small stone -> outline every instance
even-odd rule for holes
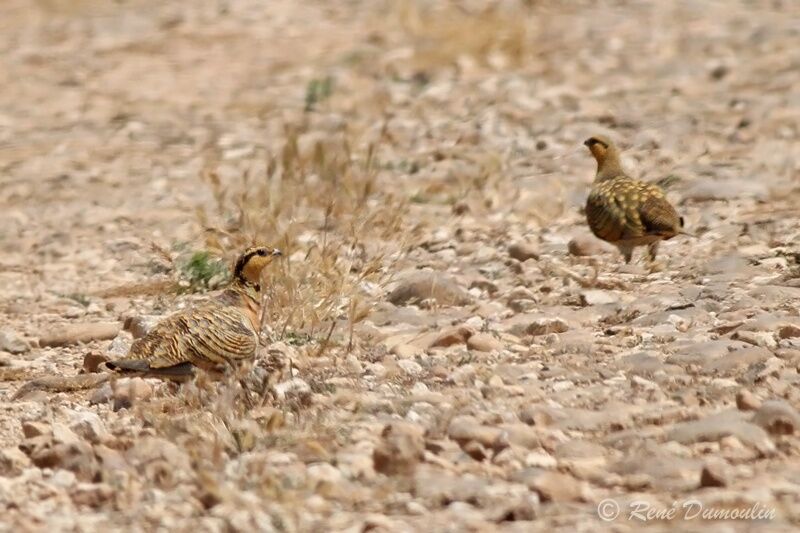
[[[794,408],[786,402],[782,400],[771,400],[763,403],[761,407],[757,410],[752,420],[753,423],[763,428],[773,435],[790,435],[795,433],[800,425],[800,416]]]
[[[118,358],[124,358],[129,353],[133,340],[132,336],[127,332],[122,331],[112,340],[106,351],[106,355],[109,359]]]
[[[456,215],[462,215],[468,213],[470,210],[469,205],[465,202],[458,202],[452,205],[452,212]]]
[[[0,449],[0,476],[5,477],[14,477],[19,475],[27,468],[31,466],[31,460],[17,446]]]
[[[580,235],[582,236],[577,236],[570,240],[568,244],[568,251],[570,255],[582,257],[585,256],[593,256],[600,255],[608,251],[609,249],[603,242],[589,235]]]
[[[71,499],[75,505],[84,506],[92,508],[98,508],[102,506],[106,503],[111,500],[115,493],[112,487],[105,483],[90,483],[80,482],[70,492]]]
[[[343,477],[341,471],[334,466],[328,463],[315,463],[317,464],[312,464],[307,467],[307,475],[312,484],[318,486],[322,484],[334,485],[341,484]]]
[[[457,367],[449,376],[449,380],[453,382],[454,384],[463,386],[468,385],[473,381],[476,371],[473,365],[468,364]]]
[[[375,448],[373,454],[374,470],[389,475],[407,475],[412,473],[424,456],[424,431],[419,425],[403,422],[393,422],[382,429],[381,440]]]
[[[491,456],[490,451],[479,442],[477,441],[468,441],[463,443],[461,447],[464,453],[468,455],[476,461],[481,462],[485,460]]]
[[[413,345],[407,344],[399,344],[391,347],[390,353],[396,355],[398,359],[407,359],[415,357],[423,351],[418,347]]]
[[[68,488],[75,484],[76,480],[75,474],[67,470],[59,469],[53,475],[50,480],[51,484],[52,484],[60,488]]]
[[[509,247],[508,252],[511,257],[522,262],[532,259],[537,260],[539,259],[539,253],[536,246],[532,243],[527,241],[519,241],[521,242],[512,243]]]
[[[462,447],[470,441],[475,441],[487,448],[496,451],[502,450],[508,446],[508,438],[505,432],[501,429],[483,425],[475,417],[463,415],[453,418],[448,427],[448,437],[453,440],[459,443]]]
[[[710,387],[716,389],[720,389],[735,388],[739,386],[738,382],[734,380],[726,378],[713,378],[709,384]]]
[[[396,305],[407,305],[422,302],[428,300],[434,300],[440,306],[462,306],[471,303],[472,299],[460,285],[451,276],[429,271],[411,273],[400,281],[398,285],[387,297],[390,302]]]
[[[428,509],[420,503],[415,501],[411,501],[406,504],[406,511],[411,515],[418,515],[416,516],[422,515],[428,513]]]
[[[144,436],[135,441],[134,445],[125,452],[125,458],[129,464],[140,471],[145,478],[168,475],[171,479],[175,480],[192,475],[192,466],[190,458],[186,451],[172,442],[162,438],[150,436]]]
[[[535,406],[531,406],[529,405],[522,408],[521,412],[519,413],[519,417],[522,422],[529,425],[544,427],[554,424],[554,418],[548,411]]]
[[[397,362],[397,366],[401,368],[405,373],[413,377],[420,376],[424,371],[421,365],[413,360],[409,359],[402,359]]]
[[[731,435],[721,438],[719,442],[721,450],[731,450],[738,451],[746,449],[744,445],[737,437]]]
[[[46,443],[42,442],[35,445],[29,456],[33,464],[40,468],[60,468],[71,471],[82,481],[93,481],[99,474],[99,465],[90,445],[76,436],[74,442],[60,442],[55,436],[58,431],[54,429],[54,436],[51,442]]]
[[[504,386],[505,384],[503,380],[500,376],[496,375],[494,375],[488,380],[488,385],[491,387],[499,388]]]
[[[593,459],[603,457],[606,453],[606,448],[600,444],[586,440],[574,439],[562,443],[558,445],[554,452],[555,456],[560,459]]]
[[[59,327],[40,338],[38,343],[43,347],[57,347],[82,343],[86,343],[97,340],[109,340],[115,338],[121,329],[121,325],[117,322],[107,323],[99,323],[70,324]]]
[[[731,338],[735,340],[739,340],[746,343],[766,348],[773,349],[777,347],[777,342],[774,336],[771,332],[755,331],[736,331]]]
[[[567,380],[561,380],[553,383],[552,388],[554,392],[560,392],[568,390],[574,388],[574,382]]]
[[[781,339],[785,339],[796,338],[800,337],[800,326],[794,325],[787,325],[782,327],[778,331],[778,337]]]
[[[711,79],[716,80],[720,80],[726,76],[727,76],[731,69],[726,65],[721,63],[717,63],[712,65],[709,69],[709,75]]]
[[[84,308],[75,306],[70,306],[63,311],[62,314],[65,318],[72,319],[83,317],[86,313],[86,310]]]
[[[52,437],[54,442],[58,444],[75,445],[83,441],[73,430],[61,423],[56,423],[52,425]]]
[[[508,307],[512,310],[517,313],[521,313],[534,312],[538,309],[538,303],[536,299],[520,298],[516,298],[508,301]]]
[[[700,442],[717,442],[721,439],[728,436],[735,436],[741,441],[751,446],[766,456],[774,454],[776,450],[775,445],[761,426],[754,423],[747,422],[738,411],[723,411],[723,412],[693,421],[676,424],[668,433],[667,438],[683,444],[692,444]]]
[[[486,333],[477,333],[470,336],[467,340],[467,347],[471,350],[482,352],[495,352],[503,350],[504,344],[491,335]]]
[[[465,326],[459,326],[444,331],[431,342],[430,347],[448,347],[457,344],[465,344],[470,337],[475,334],[474,330]]]
[[[552,469],[556,468],[558,461],[551,454],[531,452],[525,456],[525,465],[529,467],[547,469]]]
[[[83,363],[83,373],[94,373],[98,372],[101,365],[109,361],[109,358],[101,352],[97,351],[90,351],[84,356]]]
[[[112,395],[114,412],[123,409],[128,409],[134,405],[137,401],[142,401],[147,399],[153,394],[153,389],[150,383],[139,377],[133,378],[124,378],[117,380],[112,384],[113,396]]]
[[[0,351],[4,351],[13,354],[22,354],[28,352],[30,348],[27,342],[14,332],[7,330],[2,330],[0,333]]]
[[[527,469],[514,476],[517,480],[526,484],[529,488],[537,493],[542,502],[583,502],[590,501],[591,497],[586,483],[580,481],[569,475],[553,471],[538,471],[534,469]]]
[[[725,461],[720,459],[713,459],[708,461],[704,464],[701,472],[700,483],[700,487],[724,487],[729,484],[730,476],[730,469]]]
[[[485,319],[479,316],[474,316],[464,321],[464,325],[471,328],[475,330],[481,330],[484,326],[486,322]]]
[[[509,306],[512,306],[513,302],[520,300],[525,300],[536,301],[536,294],[528,288],[523,286],[517,286],[510,291],[505,295],[505,299],[509,302]]]
[[[743,389],[736,393],[736,404],[738,409],[744,411],[753,411],[759,409],[763,403],[747,389]]]
[[[127,462],[121,452],[103,445],[94,445],[94,451],[102,466],[107,471],[121,471],[128,468]]]
[[[355,374],[361,374],[363,371],[363,365],[356,356],[351,354],[346,358],[345,363],[347,370]]]
[[[26,421],[22,423],[22,431],[25,438],[28,439],[46,435],[52,435],[52,429],[49,425],[39,422]]]
[[[111,401],[113,397],[113,391],[110,383],[106,382],[102,386],[97,388],[92,391],[89,401],[89,405],[94,405],[105,404]]]
[[[558,317],[553,318],[542,318],[535,320],[528,325],[525,330],[525,333],[535,336],[543,335],[553,333],[562,333],[569,330],[569,326],[566,321]]]
[[[102,442],[110,436],[105,428],[102,421],[98,415],[90,411],[75,411],[70,413],[70,429],[80,436],[95,444]]]
[[[586,306],[605,305],[616,304],[619,300],[617,296],[612,292],[598,289],[590,289],[582,292],[580,296],[582,305]]]

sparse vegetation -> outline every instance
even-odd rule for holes
[[[333,91],[334,80],[331,76],[326,76],[320,79],[314,79],[309,82],[306,89],[305,102],[305,110],[308,111],[314,110],[317,105],[330,97]]]
[[[227,283],[230,278],[230,266],[222,259],[214,256],[209,252],[204,250],[202,251],[196,251],[188,255],[188,257],[179,263],[180,280],[179,285],[186,286],[189,291],[199,291],[217,288]]]

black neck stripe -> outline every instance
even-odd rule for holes
[[[247,281],[243,277],[243,270],[249,261],[253,256],[258,255],[258,250],[254,250],[256,251],[251,251],[244,254],[237,260],[234,270],[234,277],[243,281]]]

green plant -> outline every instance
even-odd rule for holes
[[[189,290],[193,292],[217,288],[227,282],[230,277],[230,271],[227,264],[222,259],[215,257],[208,251],[196,251],[184,262],[180,263],[179,269],[181,281],[183,286],[188,286]]]
[[[333,79],[330,75],[320,79],[314,78],[307,84],[305,99],[305,110],[310,111],[314,109],[317,104],[325,100],[331,96],[333,89]]]

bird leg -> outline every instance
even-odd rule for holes
[[[658,252],[659,245],[659,241],[651,242],[648,246],[648,256],[651,262],[655,263],[657,254]]]
[[[633,251],[634,247],[629,245],[621,244],[617,244],[618,249],[623,255],[626,264],[630,264],[632,259]]]
[[[649,269],[651,273],[662,272],[665,268],[664,264],[656,260],[659,244],[659,240],[649,244],[648,249]]]

